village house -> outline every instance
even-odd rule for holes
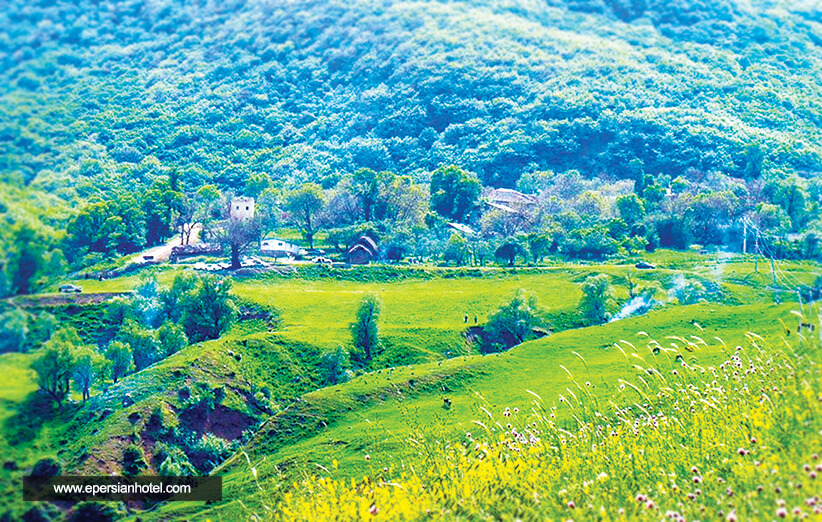
[[[347,263],[353,265],[363,265],[368,264],[372,261],[378,259],[379,255],[379,250],[374,240],[367,236],[363,235],[348,249],[346,257]]]
[[[537,199],[532,195],[522,193],[515,190],[503,188],[497,188],[489,191],[484,197],[486,204],[496,209],[511,213],[515,213],[522,212],[537,205]]]
[[[234,197],[230,204],[230,218],[234,220],[239,220],[243,221],[253,219],[255,212],[255,200],[251,197]]]
[[[298,256],[300,252],[300,246],[281,239],[273,238],[261,240],[260,249],[261,254],[277,257],[287,256],[292,258]]]

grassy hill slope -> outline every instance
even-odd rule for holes
[[[348,383],[308,394],[296,405],[265,422],[252,440],[217,472],[224,475],[226,504],[204,509],[199,505],[169,504],[150,517],[206,517],[219,520],[241,519],[273,509],[292,482],[314,474],[344,481],[382,475],[383,467],[395,475],[421,466],[438,441],[461,441],[466,432],[482,431],[473,421],[487,419],[484,409],[492,413],[499,423],[505,408],[530,411],[536,395],[551,414],[556,406],[557,425],[571,431],[577,423],[566,408],[571,397],[586,397],[595,403],[617,393],[620,381],[644,378],[654,390],[674,385],[680,379],[672,371],[684,371],[675,356],[682,355],[686,363],[698,369],[717,365],[733,353],[737,345],[751,347],[746,332],[754,332],[774,343],[786,334],[780,321],[794,325],[793,305],[774,306],[764,305],[733,307],[713,304],[663,309],[645,316],[596,327],[569,331],[521,345],[502,355],[465,357],[438,363],[373,372]],[[607,403],[597,403],[599,411],[614,413]],[[789,346],[798,346],[799,338],[786,336]],[[453,406],[445,408],[443,398],[449,398]],[[426,442],[422,447],[408,441]]]

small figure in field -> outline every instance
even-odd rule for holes
[[[474,318],[474,324],[476,325],[478,322],[478,317],[475,313]]]
[[[464,316],[464,323],[467,323],[468,321],[468,316],[467,312]]]

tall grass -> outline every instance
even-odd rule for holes
[[[471,431],[456,439],[414,435],[406,441],[421,457],[388,469],[364,455],[362,480],[336,480],[334,469],[306,477],[279,495],[265,516],[272,519],[367,519],[404,520],[431,517],[453,519],[520,519],[679,520],[708,519],[743,520],[820,516],[822,508],[819,498],[822,478],[822,390],[817,362],[818,347],[808,341],[796,347],[768,345],[756,335],[748,334],[745,345],[726,347],[724,360],[716,366],[701,366],[673,356],[664,369],[646,367],[641,351],[626,343],[620,347],[635,373],[610,384],[615,392],[605,397],[592,391],[592,383],[572,378],[571,385],[557,399],[534,396],[531,404],[510,404],[501,409],[483,408]],[[692,336],[688,349],[698,351],[706,342]],[[662,345],[650,339],[648,351]]]

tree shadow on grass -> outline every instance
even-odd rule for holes
[[[24,401],[20,403],[15,414],[5,420],[3,429],[8,443],[13,446],[28,442],[36,438],[44,423],[54,418],[57,414],[50,399],[36,391],[29,394]]]

